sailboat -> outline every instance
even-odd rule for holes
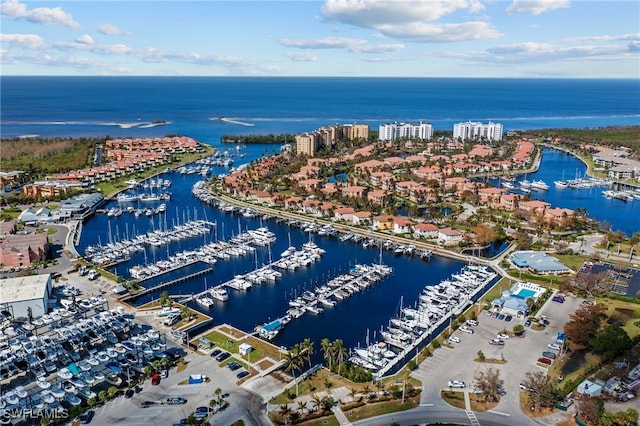
[[[296,247],[292,245],[291,240],[291,236],[290,231],[288,235],[289,246],[286,250],[281,253],[281,257],[287,257],[291,255],[296,252]]]
[[[205,308],[209,309],[214,306],[215,302],[213,298],[209,296],[209,292],[207,292],[207,290],[206,277],[204,283],[204,287],[205,292],[201,295],[196,297],[196,302],[201,306]]]
[[[563,169],[562,180],[558,180],[554,181],[555,188],[556,187],[560,189],[563,189],[568,187],[568,183],[565,179],[564,175],[564,171]]]

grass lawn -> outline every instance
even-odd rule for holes
[[[585,256],[573,254],[550,254],[557,259],[562,263],[576,272],[580,270],[585,260],[588,260]]]
[[[607,316],[612,318],[625,324],[622,328],[626,331],[630,338],[633,338],[640,335],[640,304],[636,304],[629,302],[613,299],[602,299],[597,302],[606,306],[606,312]]]

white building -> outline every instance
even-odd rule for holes
[[[381,124],[379,127],[379,139],[385,141],[390,141],[398,139],[409,139],[430,140],[433,136],[433,128],[432,124],[420,122],[418,124],[400,123],[395,122],[393,123]]]
[[[494,123],[490,121],[486,124],[479,122],[469,122],[458,123],[454,124],[453,133],[453,138],[462,140],[471,139],[480,139],[493,140],[497,141],[502,139],[503,127],[501,123]]]
[[[40,275],[36,275],[4,279],[0,283],[0,305],[4,306],[8,305],[13,308],[9,310],[15,318],[22,317],[27,318],[31,307],[31,313],[33,318],[40,317],[48,312],[49,301],[54,299],[51,278],[51,274],[44,274]]]

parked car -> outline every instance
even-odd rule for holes
[[[79,418],[80,424],[89,424],[91,421],[94,415],[95,414],[93,410],[86,410],[81,414]]]
[[[466,321],[466,324],[470,326],[478,326],[478,324],[479,324],[477,320],[470,319]]]
[[[140,403],[140,407],[142,408],[146,408],[150,407],[155,406],[157,405],[155,401],[143,401]]]
[[[556,353],[549,351],[544,351],[542,354],[542,356],[548,358],[552,359],[552,360],[556,358]]]
[[[238,362],[234,361],[227,363],[227,367],[232,371],[234,371],[242,367]]]
[[[168,369],[163,369],[165,370],[162,370],[161,374],[161,378],[164,379],[168,377]]]
[[[211,352],[210,356],[213,357],[214,357],[218,356],[221,352],[221,350],[219,349],[215,349],[215,350]]]
[[[212,408],[204,406],[200,406],[202,407],[197,407],[193,414],[196,419],[202,419],[206,418],[209,414]]]
[[[230,357],[230,353],[226,352],[223,352],[221,353],[214,358],[218,361],[223,361]]]
[[[167,398],[166,403],[169,405],[180,405],[185,404],[187,403],[187,399],[180,397],[169,397],[171,398]]]
[[[470,328],[463,325],[458,329],[461,331],[470,334],[474,334],[474,330]]]
[[[526,320],[524,323],[525,328],[526,327],[530,327],[531,326],[531,322],[530,320]]]
[[[509,335],[505,333],[501,333],[497,335],[497,338],[500,339],[505,340],[503,339],[508,339],[509,337]]]
[[[561,350],[561,346],[559,344],[553,343],[549,343],[547,347],[553,350],[557,350],[557,351]]]
[[[135,393],[133,389],[130,388],[126,390],[124,394],[125,396],[125,398],[129,399],[133,397],[134,393]]]
[[[157,374],[153,374],[151,378],[151,385],[159,385],[161,377],[160,374],[156,373]]]
[[[503,320],[505,317],[505,315],[501,313],[500,314],[499,313],[497,317],[499,320]]]
[[[496,338],[497,339],[493,339],[489,340],[489,343],[493,345],[504,346],[504,341]]]
[[[239,379],[241,379],[249,375],[250,373],[248,371],[244,370],[237,373],[236,377]]]
[[[447,386],[451,388],[465,388],[466,386],[465,382],[464,381],[454,380],[449,380]]]
[[[564,297],[560,296],[554,296],[552,299],[553,302],[560,303],[564,303],[565,300]]]
[[[551,365],[552,361],[551,359],[544,357],[542,357],[538,359],[538,362],[547,365]]]
[[[585,299],[582,303],[583,305],[590,306],[594,305],[595,303],[594,301],[586,300]]]
[[[506,315],[504,319],[506,322],[510,322],[512,319],[513,318],[512,315]]]
[[[450,336],[449,338],[449,342],[454,343],[459,343],[462,341],[456,336]]]

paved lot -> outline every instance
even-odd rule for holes
[[[540,370],[537,360],[547,348],[547,344],[555,340],[556,332],[561,331],[564,324],[569,319],[569,315],[577,309],[583,299],[568,297],[563,305],[549,300],[540,311],[538,316],[543,315],[551,322],[544,331],[527,330],[524,338],[512,337],[506,340],[504,346],[489,345],[488,341],[504,330],[512,332],[513,326],[524,321],[515,319],[509,322],[486,316],[485,310],[480,314],[478,327],[471,327],[476,333],[470,334],[458,330],[452,334],[460,338],[461,343],[453,343],[453,349],[443,347],[435,351],[433,355],[420,365],[413,375],[424,383],[421,404],[433,404],[437,405],[441,403],[440,392],[441,387],[446,387],[449,380],[462,380],[467,384],[467,388],[473,388],[474,376],[490,367],[500,370],[500,376],[504,383],[505,394],[493,412],[503,414],[514,424],[529,424],[533,422],[521,412],[519,404],[519,384],[525,377],[526,372]],[[486,358],[500,359],[504,357],[506,364],[497,364],[479,363],[474,361],[481,349]]]

